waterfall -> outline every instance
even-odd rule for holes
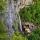
[[[13,2],[13,0],[8,0],[7,12],[6,19],[6,24],[8,28],[8,35],[11,36],[12,34],[13,32],[14,34],[14,31],[12,27],[12,24],[15,18],[16,18],[15,14],[15,10]]]
[[[19,22],[18,20],[20,30],[22,31],[22,29],[21,20],[18,12],[16,13],[16,8],[18,8],[17,4],[18,6],[18,2],[19,2],[21,1],[17,0],[17,3],[15,3],[16,1],[14,3],[14,0],[8,0],[7,8],[6,17],[6,23],[8,30],[8,35],[9,37],[12,36],[13,33],[15,32],[13,28],[12,27],[14,20],[16,20],[17,16],[15,14],[18,14],[19,18],[18,17]]]

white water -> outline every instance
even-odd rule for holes
[[[8,35],[11,36],[12,34],[13,32],[14,34],[14,31],[12,27],[12,24],[16,17],[15,14],[15,10],[13,2],[13,0],[8,0],[8,4],[7,11],[7,16],[6,14],[7,18],[6,16],[6,22],[8,29]]]
[[[19,12],[20,8],[19,10],[18,5],[20,4],[20,0],[17,0],[17,4],[16,2],[13,1],[15,0],[8,0],[7,8],[6,19],[6,24],[8,29],[8,33],[9,37],[12,36],[13,33],[15,32],[13,28],[12,27],[13,24],[17,17],[15,14],[19,15],[18,16],[18,20],[20,31],[22,31],[21,19],[20,18]],[[17,13],[16,14],[16,12],[17,12]]]
[[[14,3],[14,1],[13,0],[8,0],[8,4],[7,3],[6,24],[8,29],[8,35],[9,35],[9,37],[12,36],[12,35],[15,32],[14,29],[12,27],[14,20],[16,20],[17,16],[15,14],[16,13],[17,4],[18,4],[19,0],[17,1],[17,3]],[[19,18],[18,19],[19,21],[18,22],[19,22],[19,28],[20,28],[20,30],[22,31],[21,20],[20,19],[19,13],[18,16],[19,16]],[[16,4],[16,5],[15,4]],[[16,7],[15,6],[16,6]]]

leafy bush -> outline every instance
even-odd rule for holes
[[[40,7],[39,3],[40,5],[40,0],[38,1],[33,5],[28,6],[30,7],[25,7],[22,9],[21,9],[19,13],[22,20],[23,21],[27,21],[25,22],[29,21],[27,22],[33,22],[35,24],[40,24]]]
[[[32,35],[26,36],[28,35],[23,35],[19,32],[16,32],[13,36],[11,40],[40,40],[40,28],[36,28],[38,29],[33,30],[31,34]]]
[[[28,40],[40,40],[40,28],[39,28],[35,30],[34,30],[31,35],[31,36],[28,37]]]
[[[26,36],[24,36],[19,32],[17,32],[13,35],[12,40],[28,40]]]
[[[3,21],[1,19],[0,21],[0,40],[7,39],[8,38],[6,26],[5,26]]]
[[[3,15],[4,15],[4,10],[6,6],[6,2],[7,4],[6,0],[0,0],[0,16]]]
[[[36,0],[36,3],[33,5],[28,6],[30,7],[25,7],[22,9],[21,9],[19,13],[22,21],[25,22],[23,21],[28,22],[26,21],[31,22],[38,26],[40,25],[40,0]],[[40,40],[40,28],[38,28],[32,32],[30,36],[28,36],[28,40]]]
[[[0,11],[4,9],[6,4],[6,0],[0,0]]]

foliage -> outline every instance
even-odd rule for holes
[[[40,40],[40,28],[38,28],[32,32],[31,36],[28,37],[28,40]]]
[[[20,16],[23,22],[24,21],[32,22],[37,25],[40,24],[40,0],[37,0],[35,4],[33,5],[28,6],[30,7],[25,7],[22,9],[21,9],[19,13],[20,13]],[[21,32],[16,32],[15,35],[14,33],[11,39],[12,40],[40,40],[40,28],[39,28],[35,30],[30,34],[32,35],[28,36],[28,38],[20,33]],[[4,24],[4,23],[1,19],[0,22],[0,40],[9,40],[7,39],[7,35],[6,26]],[[6,0],[0,0],[0,12],[4,12],[5,7],[6,3]],[[1,16],[3,13],[0,13]]]
[[[33,30],[31,34],[32,35],[26,36],[28,35],[24,35],[19,32],[17,32],[13,35],[11,40],[40,40],[40,28],[36,28],[38,29]]]
[[[4,10],[6,6],[6,0],[0,0],[0,16],[4,14]]]
[[[0,0],[0,11],[4,9],[6,4],[6,0]]]
[[[22,21],[25,22],[23,21],[28,22],[26,21],[31,22],[32,22],[37,26],[39,26],[40,24],[40,0],[36,0],[36,3],[29,6],[30,7],[25,7],[22,9],[21,9],[19,13]],[[40,28],[38,28],[32,32],[30,36],[28,36],[28,40],[40,40]]]
[[[24,36],[19,32],[15,32],[15,33],[12,38],[12,40],[28,40],[26,36]]]
[[[21,9],[19,13],[22,20],[22,21],[26,21],[33,22],[35,24],[40,24],[40,1],[37,1],[36,3],[29,6],[30,7],[25,7],[22,9]]]
[[[6,40],[7,36],[7,33],[6,28],[3,21],[2,16],[5,14],[3,13],[5,8],[6,2],[6,0],[0,0],[0,40]]]
[[[3,21],[1,19],[0,21],[0,40],[4,40],[3,39],[5,40],[7,37],[7,30],[5,26]]]

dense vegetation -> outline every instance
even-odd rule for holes
[[[28,22],[27,21],[31,22],[35,24],[40,24],[40,1],[38,1],[33,5],[34,4],[30,5],[28,6],[30,7],[24,7],[23,10],[22,8],[20,12],[20,16],[22,20],[23,21],[24,21]],[[26,20],[24,20],[24,19],[25,19]]]
[[[4,13],[4,10],[6,6],[6,0],[0,0],[0,40],[6,40],[7,36],[6,28],[4,22],[4,15],[3,17]]]
[[[28,38],[28,40],[40,40],[40,28],[37,28],[37,29],[32,32],[32,33]]]
[[[28,6],[30,7],[23,7],[25,8],[21,9],[20,14],[21,20],[27,22],[27,21],[30,22],[34,23],[36,26],[40,27],[40,0],[37,0],[35,4],[33,5]],[[18,32],[17,32],[12,36],[11,40],[40,40],[40,28],[38,28],[32,32],[30,36],[27,36],[26,34],[26,36]],[[4,23],[4,19],[0,19],[0,40],[8,40],[6,29],[6,27]],[[0,16],[3,15],[4,15],[4,11],[6,3],[6,0],[0,0]]]

